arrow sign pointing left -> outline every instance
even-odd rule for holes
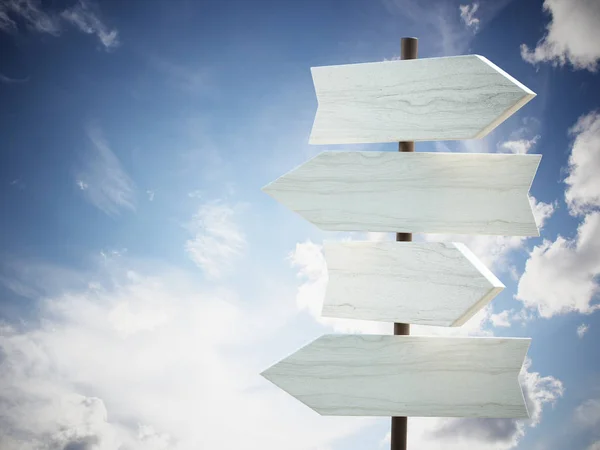
[[[528,414],[518,379],[518,375],[530,344],[530,339],[516,338],[452,338],[382,335],[324,335],[262,373],[264,377],[322,415],[347,416],[409,416],[507,418],[527,418]]]
[[[325,151],[264,187],[264,191],[323,230],[348,231],[413,232],[534,236],[539,234],[528,197],[528,192],[542,155],[375,152],[355,152]]]
[[[322,315],[331,317],[442,326],[461,326],[504,289],[504,285],[476,257],[464,244],[431,242],[426,243],[404,242],[344,242],[344,243],[324,243],[324,255],[327,263],[328,281]]]

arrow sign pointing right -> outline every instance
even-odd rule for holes
[[[504,418],[527,418],[528,414],[518,380],[518,375],[530,344],[530,339],[516,338],[450,338],[384,335],[324,335],[268,369],[262,375],[279,387],[322,415],[349,416],[414,416]]]
[[[461,326],[504,289],[504,285],[462,243],[366,242],[324,243],[324,254],[329,278],[322,312],[323,316],[343,318],[442,326]]]
[[[478,55],[461,56],[316,67],[311,68],[318,104],[315,120],[309,142],[315,144],[375,143],[401,141],[476,139],[482,138],[533,98],[536,94],[485,58]]]
[[[337,152],[325,151],[264,187],[264,191],[323,230],[349,231],[414,232],[532,236],[540,236],[527,195],[542,155],[381,152]]]

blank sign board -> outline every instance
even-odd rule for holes
[[[459,338],[375,335],[324,335],[263,372],[264,377],[320,414],[340,416],[415,416],[505,418],[527,418],[528,414],[518,380],[518,376],[530,343],[530,339],[514,338]]]
[[[322,315],[330,317],[443,326],[461,326],[504,289],[504,285],[490,272],[464,244],[432,242],[423,243],[409,242],[325,242],[324,255],[327,263],[328,281]]]
[[[318,106],[309,142],[313,144],[339,144],[405,141],[474,139],[483,137],[533,98],[535,93],[485,58],[478,55],[461,56],[316,67],[311,68]]]
[[[413,232],[534,236],[539,234],[528,197],[528,193],[542,155],[428,153],[372,152],[347,152],[325,151],[264,187],[263,191],[323,230],[346,231]]]

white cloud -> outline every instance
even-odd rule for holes
[[[505,310],[500,313],[496,314],[492,314],[490,317],[490,321],[494,327],[510,327],[511,325],[510,317],[511,317],[512,310]]]
[[[597,441],[593,443],[586,449],[589,450],[600,450],[600,441]]]
[[[109,29],[100,19],[98,15],[97,9],[94,4],[87,0],[79,0],[76,5],[63,11],[61,14],[62,18],[78,28],[81,31],[87,34],[95,34],[106,49],[112,49],[119,46],[118,30],[114,29]]]
[[[495,151],[504,152],[508,151],[512,153],[524,154],[530,152],[538,142],[541,137],[538,132],[541,126],[540,121],[533,117],[524,117],[521,121],[522,125],[510,132],[509,136],[501,141],[494,144],[495,137],[495,133],[491,133],[482,139],[476,139],[457,141],[451,143],[456,146],[458,151],[471,153],[490,153]],[[447,143],[435,143],[436,151],[452,152]]]
[[[46,33],[58,37],[62,31],[62,22],[65,21],[73,25],[83,32],[89,34],[95,34],[105,49],[113,49],[119,45],[117,29],[110,29],[100,20],[97,6],[89,0],[79,0],[77,4],[64,10],[60,14],[43,10],[39,0],[3,0],[0,4],[0,30],[9,33],[17,32],[18,28],[14,18],[24,21],[29,29],[41,33]]]
[[[600,172],[600,113],[594,111],[579,118],[576,123],[569,131],[574,139],[568,165],[569,176],[564,180],[567,186],[565,193],[565,199],[572,214],[582,214],[594,208],[600,207],[600,184],[597,177]]]
[[[91,143],[91,150],[87,156],[84,166],[76,176],[78,186],[82,191],[87,200],[95,206],[110,215],[118,214],[119,210],[124,209],[135,210],[135,185],[123,168],[117,156],[113,153],[100,128],[95,125],[88,125],[85,130]]]
[[[500,151],[506,151],[517,154],[525,154],[530,152],[538,142],[541,137],[539,133],[541,126],[540,121],[534,117],[524,117],[521,121],[522,125],[518,128],[512,131],[507,139],[497,143],[496,147]]]
[[[4,357],[0,359],[0,384],[8,387],[0,393],[0,400],[15,405],[0,421],[2,429],[8,430],[1,443],[8,450],[22,449],[22,436],[26,436],[37,450],[52,442],[59,448],[87,442],[103,450],[116,448],[170,450],[249,448],[278,449],[282,446],[295,450],[332,448],[334,440],[352,435],[371,422],[366,419],[321,417],[275,388],[263,384],[256,374],[283,356],[281,350],[270,352],[267,343],[275,341],[276,334],[298,306],[284,300],[269,284],[253,298],[219,286],[204,288],[192,276],[169,267],[140,264],[118,255],[103,262],[99,269],[85,273],[13,263],[15,285],[30,287],[29,295],[40,300],[41,327],[24,333],[2,328],[0,343]],[[451,423],[458,436],[442,440],[458,442],[445,448],[510,448],[507,443],[518,441],[527,428],[527,421],[459,420]],[[520,378],[535,425],[544,407],[562,395],[560,381],[532,372],[528,361]],[[440,434],[448,433],[448,419],[410,419],[410,438],[418,449],[440,448]],[[291,257],[306,278],[318,285],[323,274],[321,248],[307,241]],[[412,334],[480,335],[490,312],[486,308],[461,328],[412,327]],[[319,288],[299,302],[323,301]],[[358,327],[339,326],[340,331],[384,331]],[[230,422],[231,412],[244,417],[244,421]]]
[[[550,204],[542,202],[538,202],[534,197],[530,196],[529,197],[532,208],[533,214],[537,225],[541,230],[545,225],[547,220],[551,217],[554,212],[556,207],[555,203]]]
[[[575,410],[575,420],[577,424],[583,427],[595,429],[600,425],[600,399],[588,399],[578,406]]]
[[[0,3],[0,30],[7,32],[13,32],[17,31],[17,24],[10,16],[14,16],[25,22],[29,29],[42,33],[47,33],[56,36],[60,35],[60,21],[53,15],[42,11],[39,0],[7,0]]]
[[[461,20],[464,22],[467,27],[472,28],[476,33],[479,27],[480,21],[475,15],[479,7],[479,3],[475,2],[474,3],[465,5],[460,5],[459,7]]]
[[[154,199],[155,195],[155,191],[153,190],[147,190],[146,193],[148,196],[148,200],[152,202]]]
[[[288,256],[291,266],[298,269],[297,277],[304,280],[298,289],[296,300],[298,309],[302,310],[306,309],[317,319],[320,315],[328,278],[326,263],[322,250],[322,246],[308,240],[303,243],[297,243],[295,250],[291,252]]]
[[[207,278],[215,280],[220,278],[229,273],[233,268],[234,263],[239,259],[246,248],[246,239],[243,232],[235,220],[235,216],[238,212],[239,206],[235,208],[225,203],[218,201],[212,201],[202,205],[194,216],[191,222],[187,227],[194,237],[185,242],[185,249],[188,255],[204,272]]]
[[[3,450],[41,450],[82,448],[144,450],[177,450],[249,448],[305,450],[330,448],[335,440],[350,436],[371,422],[366,419],[321,417],[258,376],[270,362],[282,357],[279,338],[276,352],[268,346],[278,338],[282,306],[287,316],[294,313],[291,302],[285,303],[269,283],[252,295],[219,286],[208,288],[199,284],[194,276],[167,266],[135,261],[121,257],[95,268],[87,274],[77,273],[91,288],[42,288],[46,295],[37,298],[41,322],[38,328],[20,332],[3,325],[0,330],[0,403],[12,405],[0,415],[0,442]],[[46,269],[25,266],[17,277],[20,284],[41,283],[35,276]],[[60,286],[72,286],[70,271],[53,271],[42,278],[57,281]],[[234,416],[244,420],[230,420]]]
[[[585,69],[596,72],[600,55],[600,46],[596,43],[600,42],[600,29],[598,25],[600,21],[600,3],[596,0],[544,0],[543,10],[552,16],[550,23],[546,26],[546,33],[532,51],[526,44],[521,44],[521,55],[524,60],[533,64],[541,62],[550,62],[555,65],[563,66],[568,62],[576,69]]]
[[[577,334],[580,339],[586,334],[589,329],[589,325],[585,324],[582,324],[577,327]]]
[[[512,153],[519,154],[524,154],[528,153],[534,146],[537,142],[540,137],[541,136],[537,135],[531,139],[522,139],[505,141],[498,145],[500,149],[507,150]]]
[[[600,252],[600,212],[596,211],[600,204],[600,185],[596,181],[596,174],[600,169],[600,161],[598,149],[600,145],[600,116],[593,112],[579,118],[570,132],[574,137],[568,168],[569,176],[564,180],[567,185],[565,197],[570,213],[574,215],[584,215],[574,238],[557,237],[555,241],[545,240],[531,251],[525,267],[525,271],[519,282],[516,298],[522,301],[525,306],[537,310],[542,317],[551,317],[557,314],[572,312],[588,314],[600,308],[594,301],[599,289],[597,278],[600,273],[600,261],[597,256]]]
[[[514,309],[503,310],[499,313],[494,314],[490,314],[489,321],[494,327],[511,327],[516,324],[524,325],[528,322],[536,318],[535,314],[529,309],[523,307],[518,310]]]
[[[7,32],[12,32],[16,31],[16,23],[9,16],[7,9],[7,5],[0,3],[0,30]]]
[[[583,222],[579,225],[576,238],[572,239],[566,239],[560,236],[553,242],[546,240],[532,250],[526,264],[524,273],[519,281],[516,298],[524,303],[527,307],[536,309],[542,317],[550,318],[554,315],[571,312],[576,312],[588,314],[598,309],[599,305],[593,305],[592,301],[598,292],[598,284],[596,278],[600,273],[600,260],[597,256],[600,252],[600,213],[594,213],[586,216]]]

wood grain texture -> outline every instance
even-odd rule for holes
[[[528,418],[528,414],[518,380],[518,376],[531,339],[511,338],[455,338],[379,335],[324,335],[262,373],[264,377],[322,415],[349,416],[418,416],[451,417]]]
[[[535,236],[539,234],[527,195],[542,155],[486,154],[373,152],[349,152],[325,151],[264,187],[263,191],[323,230],[345,231],[410,232]]]
[[[318,106],[309,142],[315,144],[374,143],[400,141],[449,140],[482,138],[533,98],[536,94],[485,58],[478,55],[461,56],[316,67],[311,68]]]
[[[432,242],[423,243],[407,242],[324,242],[324,252],[328,273],[328,283],[321,315],[331,317],[442,326],[461,326],[504,289],[504,285],[475,257],[464,244]]]

